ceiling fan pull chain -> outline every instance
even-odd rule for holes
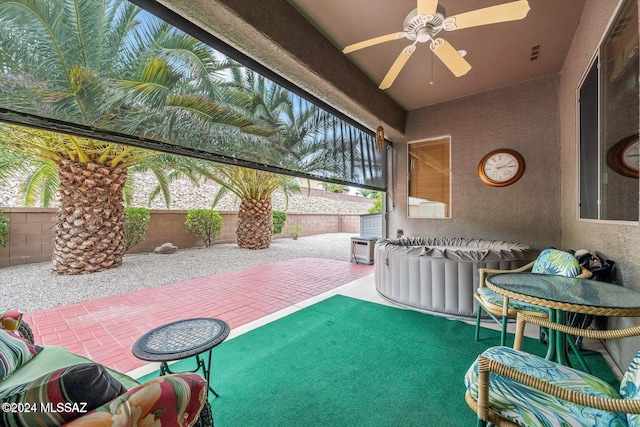
[[[430,74],[431,74],[429,83],[430,85],[434,85],[433,77],[434,75],[434,57],[433,50],[429,49],[430,51],[431,56],[430,65]]]

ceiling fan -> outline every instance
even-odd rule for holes
[[[438,0],[417,0],[417,8],[411,11],[405,18],[402,31],[377,37],[347,46],[343,50],[344,54],[389,41],[406,38],[414,42],[404,48],[393,64],[378,87],[383,90],[390,87],[416,48],[417,43],[430,42],[430,49],[456,77],[464,76],[472,67],[464,58],[448,41],[436,37],[441,30],[449,31],[497,23],[524,19],[527,15],[530,8],[527,0],[520,0],[484,8],[447,17],[442,7],[438,5]]]

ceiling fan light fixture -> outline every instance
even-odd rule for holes
[[[518,0],[467,12],[448,17],[444,8],[440,5],[438,0],[417,0],[417,8],[412,10],[405,18],[402,32],[392,33],[346,46],[342,51],[346,54],[364,48],[397,39],[406,38],[413,43],[402,50],[378,87],[383,90],[390,87],[416,48],[416,44],[430,42],[430,49],[457,78],[466,74],[471,69],[471,65],[464,59],[467,51],[457,50],[447,41],[436,37],[442,30],[449,31],[503,22],[519,20],[527,16],[530,7],[527,0]]]
[[[405,18],[403,24],[403,28],[407,38],[412,41],[419,40],[417,41],[423,43],[432,39],[443,29],[443,25],[445,20],[446,12],[442,6],[438,5],[437,10],[435,14],[422,15],[418,15],[417,8],[412,10]]]

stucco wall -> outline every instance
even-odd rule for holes
[[[576,89],[609,25],[618,3],[614,1],[588,0],[586,4],[573,43],[562,70],[559,97],[560,104],[562,184],[562,245],[568,247],[583,247],[595,250],[605,257],[616,261],[617,271],[617,281],[627,287],[640,290],[640,259],[637,254],[640,247],[640,228],[637,223],[633,224],[611,223],[577,220],[578,190],[576,104]],[[626,368],[640,346],[640,338],[627,339],[607,342],[607,347],[620,367]],[[609,326],[630,326],[638,323],[638,319],[622,319]]]
[[[53,231],[56,209],[36,208],[3,208],[3,213],[9,216],[9,244],[5,247],[0,246],[0,268],[15,265],[51,261],[54,235]],[[163,243],[170,242],[181,248],[186,248],[202,246],[202,241],[190,236],[186,233],[184,224],[187,210],[151,210],[151,217],[145,240],[130,251],[131,253],[150,252]],[[356,214],[287,213],[287,220],[281,233],[273,236],[276,238],[291,238],[291,228],[297,224],[301,229],[301,236],[340,232],[358,234],[360,229],[360,215]],[[236,243],[237,212],[220,212],[223,219],[223,228],[216,243]]]
[[[406,143],[394,143],[394,207],[388,218],[388,234],[393,235],[396,228],[402,228],[407,236],[462,237],[504,240],[528,244],[537,248],[561,245],[560,214],[560,157],[557,91],[559,86],[559,76],[555,75],[411,111],[408,118],[406,136],[409,141],[451,134],[452,217],[448,219],[407,219],[407,154]],[[507,147],[517,150],[525,158],[526,170],[521,179],[512,185],[505,187],[491,187],[482,183],[477,174],[478,163],[485,154],[492,150]]]

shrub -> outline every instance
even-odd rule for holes
[[[150,220],[150,210],[146,208],[126,207],[125,210],[125,233],[126,249],[127,251],[138,245],[146,236],[146,234]]]
[[[286,213],[283,211],[278,210],[274,210],[272,211],[273,221],[273,234],[277,234],[281,233],[286,221]]]
[[[223,223],[222,218],[218,212],[210,209],[194,209],[188,211],[185,223],[187,233],[192,236],[200,238],[204,243],[205,247],[210,247],[218,236],[220,235]]]
[[[378,191],[373,196],[373,205],[372,207],[368,209],[368,213],[377,213],[382,212],[382,197],[383,193]]]
[[[8,241],[8,231],[9,233],[8,224],[9,218],[5,215],[3,213],[2,209],[0,209],[0,246],[6,246],[6,245]]]
[[[296,240],[301,233],[301,227],[298,225],[294,225],[291,230],[293,239]]]

